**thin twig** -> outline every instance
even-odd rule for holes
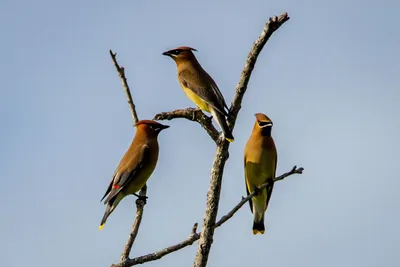
[[[127,260],[129,257],[130,252],[137,235],[141,222],[143,214],[144,208],[145,203],[146,205],[146,201],[145,199],[147,191],[147,187],[146,185],[141,189],[139,195],[143,198],[138,198],[136,201],[136,207],[137,209],[135,218],[130,235],[122,253],[120,260],[121,263]]]
[[[275,16],[269,18],[269,22],[266,23],[264,28],[258,39],[254,43],[252,48],[249,53],[244,67],[242,71],[240,79],[236,87],[236,93],[229,111],[232,115],[229,121],[232,128],[234,125],[238,114],[241,107],[242,100],[247,89],[247,86],[256,63],[258,57],[265,45],[273,33],[282,26],[285,22],[289,20],[290,18],[286,12],[279,17]]]
[[[198,122],[207,132],[212,139],[216,142],[217,142],[219,135],[218,131],[216,129],[213,125],[211,121],[211,118],[204,114],[200,109],[190,108],[185,108],[187,109],[182,109],[176,110],[169,112],[163,112],[155,115],[153,119],[156,120],[170,120],[178,118],[184,118],[189,120],[192,121]]]
[[[110,267],[127,267],[145,263],[146,262],[158,260],[164,256],[179,250],[185,247],[192,245],[195,241],[199,239],[200,235],[197,232],[197,228],[198,224],[196,223],[195,223],[188,238],[185,240],[181,242],[171,246],[165,248],[159,251],[142,256],[134,258],[135,259],[130,259],[120,264],[113,265]]]
[[[134,123],[135,124],[139,121],[134,102],[133,101],[129,86],[128,85],[127,80],[125,76],[125,71],[124,67],[120,67],[116,59],[116,55],[118,54],[112,52],[112,50],[109,51],[109,52],[111,56],[112,60],[120,78],[122,83],[122,85],[126,94],[127,101],[129,105]]]
[[[225,215],[221,217],[221,218],[215,225],[215,227],[218,227],[224,223],[234,215],[243,205],[253,197],[256,193],[254,190],[253,192],[246,197],[241,200],[232,210]],[[291,171],[284,174],[280,176],[275,178],[274,181],[275,182],[282,180],[287,177],[293,174],[302,174],[303,170],[302,166],[301,168],[297,168],[297,166],[294,166]],[[257,188],[260,190],[267,187],[270,184],[267,182]]]
[[[127,260],[118,264],[113,265],[110,267],[128,267],[140,264],[151,261],[157,260],[169,254],[182,249],[186,247],[191,245],[200,238],[200,234],[197,231],[197,222],[193,227],[191,233],[188,238],[181,242],[152,253],[142,256]],[[226,215],[222,216],[220,220],[215,224],[215,228],[219,227],[227,221],[250,199],[254,196],[255,192],[253,192],[243,199],[230,211]],[[279,176],[274,179],[275,182],[282,180],[287,177],[294,174],[300,174],[303,172],[303,168],[297,168],[295,165],[292,170]],[[267,182],[259,187],[259,191],[260,190],[266,187],[268,184]]]
[[[142,218],[143,214],[144,207],[146,203],[145,199],[147,191],[147,186],[146,183],[140,191],[139,194],[142,198],[136,200],[136,205],[137,209],[135,218],[130,235],[121,255],[120,262],[125,262],[128,258],[134,242],[138,233]],[[111,49],[109,52],[115,67],[121,80],[122,85],[125,92],[128,104],[131,111],[132,118],[135,125],[139,121],[135,105],[133,101],[129,86],[126,79],[125,74],[124,68],[120,67],[116,59],[116,53],[113,53]]]
[[[205,267],[207,264],[208,258],[213,240],[216,219],[218,211],[222,180],[225,163],[228,158],[229,143],[227,141],[223,141],[218,144],[211,173],[211,181],[207,196],[207,200],[206,209],[203,221],[203,225],[196,255],[193,266],[196,267]],[[230,109],[230,116],[228,120],[231,130],[233,129],[236,119],[241,107],[242,100],[258,56],[271,35],[284,23],[289,19],[287,13],[283,13],[279,18],[275,16],[269,19],[264,28],[260,36],[254,44],[248,56],[238,84],[236,88],[236,93]]]

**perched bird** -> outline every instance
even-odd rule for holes
[[[163,130],[170,127],[151,120],[141,120],[135,124],[137,129],[135,136],[130,146],[120,162],[107,189],[107,190],[101,201],[108,195],[104,203],[107,207],[99,228],[101,230],[110,214],[112,213],[122,199],[129,194],[134,194],[144,186],[154,170],[158,161],[159,147],[157,138],[159,133]]]
[[[266,212],[271,196],[274,184],[274,181],[277,162],[277,152],[271,133],[273,123],[267,116],[261,113],[255,114],[256,118],[252,133],[246,145],[244,153],[244,163],[246,190],[248,195],[256,189],[256,195],[249,199],[250,209],[254,216],[253,230],[253,234],[264,234],[265,230],[264,221],[264,213]],[[261,190],[257,190],[259,186],[267,182],[269,182],[268,186]]]
[[[223,132],[225,137],[229,142],[233,142],[234,138],[227,124],[225,117],[229,116],[225,108],[229,111],[223,96],[215,82],[212,78],[201,66],[194,55],[192,51],[197,51],[196,49],[184,46],[167,51],[162,54],[171,57],[175,62],[177,66],[179,84],[189,99],[192,101],[201,109],[212,114],[212,115],[220,126]]]

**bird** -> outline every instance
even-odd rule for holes
[[[245,147],[244,154],[244,159],[245,181],[247,196],[254,191],[257,193],[249,201],[250,209],[253,214],[254,219],[252,231],[254,235],[257,234],[265,234],[264,216],[270,200],[274,185],[274,180],[276,172],[277,160],[277,152],[275,144],[271,134],[273,123],[268,116],[262,113],[257,113],[254,127]],[[261,185],[268,182],[268,186],[260,190],[258,189]]]
[[[202,67],[196,58],[192,51],[197,51],[196,49],[186,46],[181,46],[162,53],[163,55],[171,57],[175,62],[177,66],[178,80],[181,87],[188,98],[197,105],[200,109],[210,113],[220,126],[226,140],[233,143],[234,139],[231,131],[228,126],[225,117],[229,117],[229,110],[223,96],[214,80],[212,78]]]
[[[129,147],[115,171],[112,179],[101,201],[108,195],[104,203],[106,206],[106,210],[100,224],[99,229],[100,231],[104,226],[107,219],[117,206],[122,199],[128,195],[132,194],[140,197],[135,193],[138,191],[144,186],[156,167],[159,153],[159,146],[157,137],[162,130],[169,128],[169,125],[164,125],[152,120],[140,120],[135,124],[136,128],[136,133]]]

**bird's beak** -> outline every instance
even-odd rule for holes
[[[170,55],[169,51],[165,51],[167,52],[162,53],[162,55],[166,56],[170,56]]]
[[[166,129],[170,127],[169,125],[163,125],[159,127],[162,129],[160,130],[162,130]]]

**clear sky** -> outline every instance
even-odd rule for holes
[[[305,174],[291,177],[276,184],[267,214],[265,235],[252,236],[252,216],[247,204],[216,233],[208,266],[273,266],[277,267],[400,266],[399,160],[400,112],[400,32],[398,28],[399,1],[324,0],[236,1],[189,1],[137,0],[101,1],[0,0],[1,59],[0,120],[1,125],[0,154],[0,176],[2,180],[0,232],[1,266],[19,267],[27,264],[32,267],[107,266],[118,261],[132,224],[135,212],[134,197],[127,197],[109,218],[103,231],[97,230],[105,208],[99,201],[134,134],[131,117],[120,82],[108,53],[109,48],[118,53],[118,60],[125,68],[140,119],[148,119],[158,112],[193,106],[177,84],[175,63],[160,53],[180,45],[187,45],[198,49],[197,58],[218,84],[226,100],[230,103],[248,52],[270,16],[288,12],[291,19],[273,35],[258,60],[234,131],[235,141],[232,145],[224,176],[219,217],[235,205],[245,193],[243,170],[243,150],[252,128],[256,111],[268,114],[274,122],[273,132],[279,155],[277,174],[289,171],[293,165],[304,166]],[[215,145],[199,125],[185,120],[166,122],[171,127],[160,135],[160,154],[158,166],[148,184],[149,198],[140,232],[130,256],[146,254],[183,240],[188,236],[193,223],[202,221]],[[197,247],[193,245],[145,266],[191,267]]]

